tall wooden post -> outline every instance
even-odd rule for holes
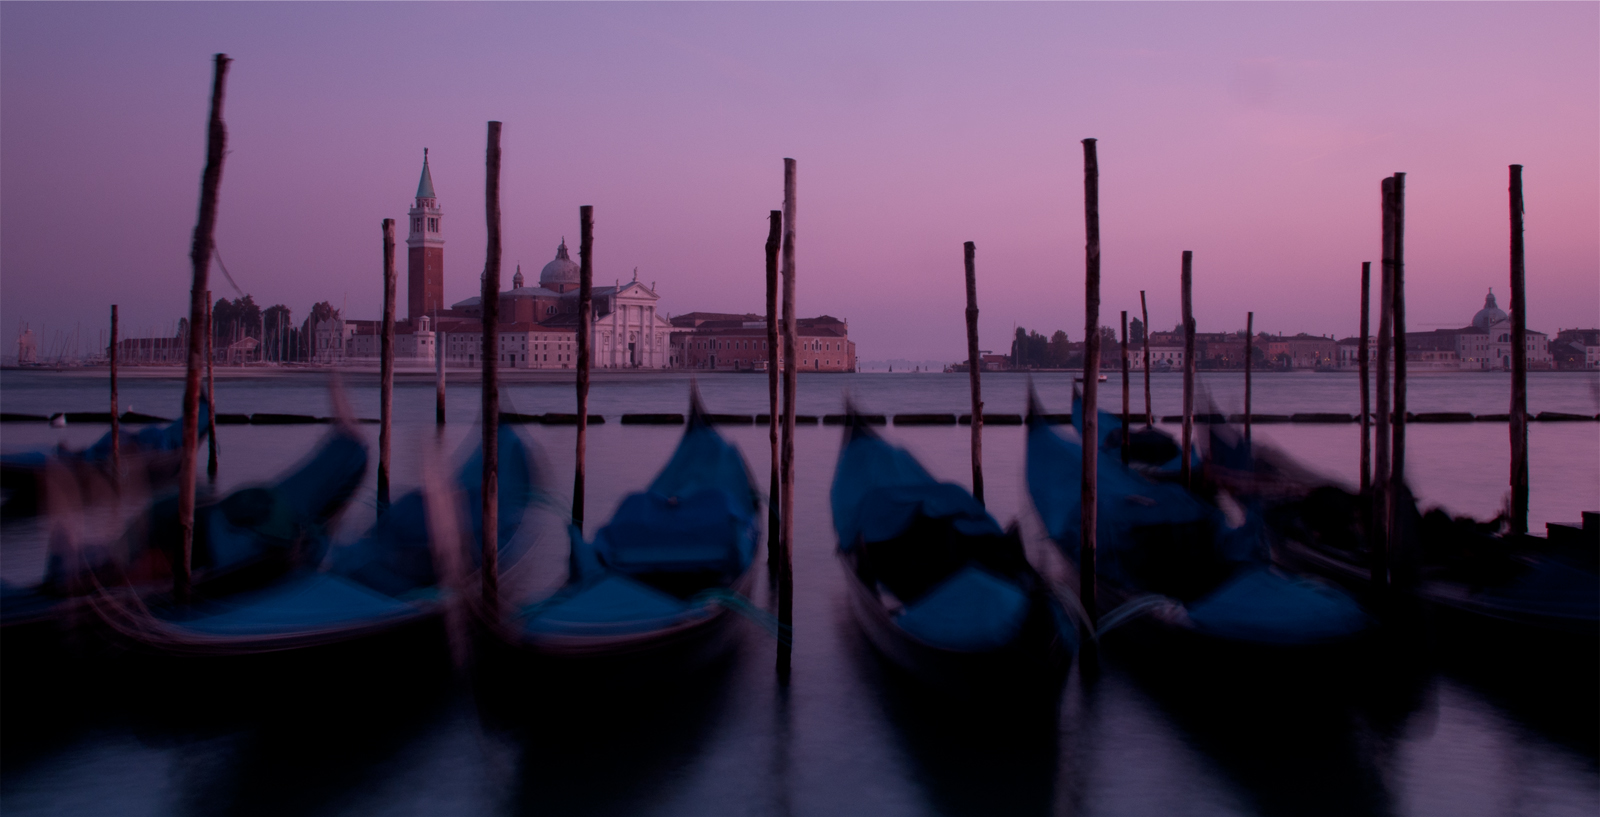
[[[433,328],[434,332],[434,349],[436,360],[436,426],[442,430],[446,423],[446,370],[445,361],[447,349],[447,338],[438,325],[437,315],[435,315]]]
[[[118,316],[118,305],[112,304],[111,309],[110,344],[109,349],[110,403],[112,477],[116,484],[120,484],[121,472],[120,445],[120,419],[117,378],[119,321]]]
[[[1096,587],[1097,569],[1096,561],[1098,501],[1097,469],[1099,450],[1098,417],[1098,387],[1100,348],[1099,315],[1101,255],[1098,204],[1098,164],[1095,138],[1083,139],[1085,223],[1086,232],[1085,317],[1085,346],[1083,370],[1081,495],[1080,562],[1080,597],[1092,628],[1098,617]]]
[[[1120,315],[1121,319],[1121,343],[1120,352],[1122,376],[1122,429],[1121,450],[1123,463],[1127,464],[1129,460],[1131,440],[1130,418],[1130,369],[1129,346],[1129,324],[1127,310],[1122,310]]]
[[[975,242],[964,242],[965,277],[967,306],[965,315],[966,321],[970,389],[971,395],[971,461],[974,497],[980,504],[984,504],[984,488],[982,468],[982,444],[983,406],[980,382],[981,363],[978,339],[978,323],[979,311],[977,306],[975,276]]]
[[[590,342],[592,338],[593,206],[580,206],[580,276],[578,306],[579,316],[576,385],[577,409],[577,425],[572,515],[573,523],[581,534],[583,529],[585,513],[584,507],[586,474],[585,470],[589,380],[591,361]]]
[[[201,329],[205,324],[208,288],[208,271],[214,247],[213,239],[218,193],[226,143],[226,130],[222,117],[226,73],[231,59],[221,53],[214,55],[214,72],[208,128],[206,165],[203,172],[198,216],[190,254],[193,277],[190,298],[188,345],[182,423],[182,460],[180,465],[178,511],[180,534],[180,554],[173,569],[175,597],[186,602],[190,592],[194,532],[196,479],[195,462],[198,445],[198,423],[201,367],[205,344]]]
[[[1361,299],[1359,323],[1360,333],[1358,348],[1360,384],[1359,388],[1361,433],[1360,454],[1360,493],[1364,508],[1370,508],[1371,476],[1371,419],[1369,367],[1370,262],[1363,262],[1361,276]],[[1363,521],[1370,525],[1370,518]]]
[[[1191,471],[1193,424],[1195,324],[1192,314],[1192,251],[1183,251],[1180,283],[1182,316],[1185,338],[1184,364],[1182,394],[1182,438],[1181,453],[1182,457],[1181,474],[1182,482],[1186,488],[1192,488],[1192,475]]]
[[[214,482],[218,469],[218,443],[215,426],[215,419],[217,402],[214,378],[215,350],[214,305],[211,292],[207,290],[206,294],[204,326],[206,395],[208,404],[207,423],[208,460],[207,469],[208,479]]]
[[[1510,262],[1512,335],[1512,392],[1510,412],[1511,476],[1511,531],[1523,535],[1528,532],[1529,489],[1527,405],[1526,400],[1526,373],[1527,343],[1525,285],[1524,210],[1521,165],[1509,165],[1510,216],[1511,220]]]
[[[1371,513],[1373,523],[1369,533],[1371,580],[1377,599],[1386,599],[1389,578],[1388,563],[1388,526],[1391,497],[1391,391],[1391,367],[1393,363],[1393,256],[1392,178],[1385,178],[1381,186],[1382,216],[1382,243],[1380,265],[1379,325],[1377,341],[1375,419],[1375,451],[1373,495]]]
[[[482,317],[482,436],[483,458],[482,487],[482,594],[485,608],[493,614],[498,610],[498,455],[499,403],[497,372],[499,360],[498,331],[498,301],[502,247],[500,193],[501,147],[502,122],[489,121],[487,131],[485,201],[487,236],[486,259],[481,291]]]
[[[765,245],[766,321],[766,346],[768,367],[770,472],[767,531],[769,578],[776,579],[782,559],[780,533],[781,528],[780,511],[782,500],[779,429],[781,421],[779,407],[780,371],[778,296],[779,257],[782,241],[782,211],[774,210],[769,212],[769,231]]]
[[[792,635],[793,613],[793,541],[794,431],[798,361],[796,330],[796,260],[797,168],[795,159],[785,157],[781,256],[783,287],[783,386],[782,433],[780,457],[781,463],[780,560],[778,582],[778,614],[780,626]],[[776,667],[780,682],[786,684],[791,673],[792,639],[780,639]]]
[[[1395,173],[1392,177],[1390,212],[1392,225],[1391,252],[1392,265],[1391,298],[1394,369],[1393,373],[1391,470],[1386,542],[1391,584],[1395,583],[1398,549],[1404,545],[1400,529],[1407,493],[1405,470],[1407,414],[1407,351],[1405,314],[1404,247],[1405,173]]]
[[[1247,323],[1245,353],[1244,419],[1243,428],[1245,442],[1250,442],[1252,438],[1252,389],[1253,359],[1253,310],[1247,313]]]
[[[377,476],[377,511],[380,515],[386,511],[390,503],[392,400],[394,373],[394,350],[395,308],[397,281],[396,277],[394,219],[382,219],[383,282],[383,307],[380,340],[380,413],[379,464]]]
[[[1145,291],[1141,289],[1140,293],[1141,311],[1141,320],[1143,324],[1142,353],[1142,359],[1144,394],[1144,408],[1146,426],[1152,426],[1154,422],[1151,395],[1151,359],[1149,335],[1150,330]]]

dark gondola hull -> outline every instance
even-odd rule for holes
[[[875,593],[854,577],[854,569],[848,554],[840,554],[848,577],[846,583],[852,615],[871,645],[892,664],[924,684],[950,696],[973,703],[1023,707],[1055,699],[1070,667],[1073,652],[1058,633],[1052,600],[1035,598],[1022,637],[1000,649],[982,652],[965,652],[937,647],[916,639],[896,624]]]

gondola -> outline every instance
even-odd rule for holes
[[[1245,671],[1297,672],[1334,667],[1365,641],[1372,621],[1352,597],[1334,586],[1280,569],[1270,562],[1261,517],[1255,511],[1224,500],[1227,511],[1171,481],[1156,479],[1125,466],[1108,439],[1121,436],[1117,417],[1100,412],[1096,567],[1098,628],[1109,649],[1122,642],[1128,654],[1147,659],[1173,658],[1217,680],[1236,678]],[[1047,533],[1071,564],[1078,564],[1080,540],[1082,446],[1060,435],[1045,423],[1036,396],[1030,392],[1026,476],[1031,498]],[[1074,417],[1081,430],[1081,409],[1075,398]]]
[[[194,601],[183,605],[162,597],[138,605],[138,611],[111,599],[107,619],[125,636],[162,652],[201,656],[252,655],[349,645],[400,631],[437,630],[449,592],[434,542],[428,504],[422,490],[410,492],[388,507],[359,541],[330,549],[326,530],[359,484],[368,464],[365,445],[350,427],[342,427],[331,433],[316,455],[272,486],[242,489],[201,514],[196,536]],[[507,426],[499,434],[499,545],[503,548],[514,537],[536,490],[533,462],[526,442]],[[482,447],[478,447],[457,473],[453,492],[443,501],[455,503],[456,518],[443,521],[451,527],[465,522],[472,536],[458,543],[467,559],[476,556],[475,542],[481,540]]]
[[[22,451],[0,454],[0,488],[5,492],[0,514],[7,518],[29,517],[47,509],[46,470],[58,466],[73,479],[80,500],[113,495],[116,487],[131,480],[147,489],[160,489],[176,478],[181,463],[182,421],[160,425],[150,425],[136,431],[118,429],[118,452],[124,471],[123,479],[114,479],[111,473],[112,435],[109,431],[93,444],[81,450],[71,450],[61,446],[51,450]],[[198,438],[203,441],[209,431],[209,398],[201,396]]]
[[[848,576],[850,607],[865,636],[890,662],[929,686],[970,701],[1015,704],[1054,697],[1077,649],[1077,628],[1061,602],[1027,560],[1017,526],[1004,530],[971,493],[958,484],[938,482],[910,453],[885,441],[864,422],[848,422],[830,496],[839,558]]]
[[[1387,599],[1379,599],[1371,582],[1371,535],[1365,520],[1363,498],[1309,472],[1282,453],[1267,447],[1246,448],[1224,434],[1212,447],[1227,453],[1226,467],[1219,469],[1244,492],[1254,488],[1267,508],[1266,516],[1275,533],[1274,558],[1285,566],[1323,576],[1388,607],[1392,613],[1424,612],[1439,644],[1457,652],[1508,659],[1521,666],[1553,664],[1595,678],[1600,667],[1600,514],[1584,513],[1582,526],[1549,525],[1546,537],[1512,534],[1503,514],[1485,523],[1436,508],[1422,511],[1406,485],[1398,486],[1398,536],[1389,548],[1390,588]]]
[[[589,542],[575,526],[569,526],[569,580],[551,596],[530,603],[508,605],[504,612],[478,611],[486,646],[480,655],[495,667],[500,680],[533,678],[545,683],[587,690],[657,684],[683,677],[716,660],[730,647],[735,609],[748,609],[754,556],[758,544],[761,500],[741,453],[713,429],[696,395],[692,397],[687,429],[672,457],[646,490],[625,496],[611,520]]]

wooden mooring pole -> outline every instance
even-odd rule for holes
[[[1182,318],[1185,337],[1182,401],[1181,479],[1185,488],[1193,489],[1191,470],[1193,426],[1195,324],[1192,314],[1192,251],[1185,250],[1182,254],[1182,261],[1180,282]]]
[[[383,305],[380,341],[380,414],[379,459],[376,493],[377,512],[381,515],[388,509],[390,502],[390,490],[392,403],[394,374],[394,353],[395,305],[397,284],[395,261],[395,219],[382,219],[383,285]]]
[[[1528,533],[1529,495],[1528,439],[1526,385],[1526,348],[1527,340],[1525,286],[1524,207],[1521,165],[1509,165],[1510,217],[1511,221],[1510,256],[1511,315],[1512,321],[1512,391],[1510,411],[1511,483],[1511,532],[1518,534]]]
[[[971,462],[974,498],[981,504],[985,504],[982,465],[982,447],[983,403],[981,397],[981,363],[978,338],[978,325],[979,311],[977,306],[975,276],[975,242],[964,242],[964,262],[967,306],[965,311],[968,352],[969,378],[971,397]]]
[[[778,616],[781,631],[790,636],[779,640],[776,668],[780,683],[787,684],[791,672],[793,611],[793,581],[794,435],[798,358],[796,330],[796,260],[797,162],[791,158],[785,158],[781,253],[783,302],[783,399],[781,452],[780,562],[778,574]]]
[[[1253,310],[1247,313],[1247,322],[1245,352],[1244,416],[1243,428],[1244,438],[1247,444],[1252,440],[1252,389],[1253,359]]]
[[[577,411],[575,465],[572,512],[573,523],[581,534],[583,530],[586,474],[585,470],[589,380],[592,353],[590,347],[592,338],[593,206],[580,206],[580,275],[578,303],[579,320],[576,383]]]
[[[1152,426],[1154,422],[1151,395],[1151,358],[1149,337],[1150,330],[1145,291],[1141,289],[1140,293],[1142,330],[1142,358],[1144,397],[1144,408],[1145,422],[1147,426]]]
[[[1405,567],[1406,560],[1397,558],[1403,551],[1407,543],[1401,529],[1408,496],[1405,475],[1407,412],[1407,356],[1404,271],[1404,247],[1405,173],[1394,173],[1390,193],[1392,278],[1391,283],[1392,339],[1394,357],[1392,411],[1391,475],[1389,482],[1386,544],[1390,584],[1396,583],[1396,566]],[[1403,577],[1407,573],[1402,569],[1399,575]]]
[[[445,360],[447,348],[447,338],[438,326],[437,315],[435,315],[433,328],[435,340],[434,349],[436,360],[436,425],[441,431],[446,424],[446,373]]]
[[[1085,223],[1086,235],[1085,309],[1085,347],[1083,367],[1081,497],[1080,558],[1080,598],[1088,617],[1088,626],[1092,629],[1098,618],[1096,586],[1097,570],[1096,562],[1098,499],[1097,471],[1099,448],[1098,421],[1098,386],[1100,347],[1099,317],[1101,256],[1098,203],[1098,169],[1096,139],[1083,139]]]
[[[120,448],[120,427],[118,381],[118,344],[119,326],[118,305],[111,305],[109,359],[110,394],[111,450],[112,476],[114,483],[120,485],[121,471]]]
[[[485,609],[493,616],[498,612],[498,461],[499,403],[497,372],[499,360],[498,327],[498,302],[502,246],[500,193],[501,141],[502,122],[489,121],[487,130],[485,202],[487,235],[486,257],[481,292],[483,330],[482,335],[482,436],[483,458],[482,487],[482,598]]]
[[[217,402],[214,378],[215,358],[215,342],[214,305],[211,291],[206,291],[205,316],[204,320],[206,396],[208,405],[207,418],[207,431],[208,453],[207,475],[209,481],[214,482],[218,471],[219,452],[215,424]]]
[[[1122,310],[1120,314],[1121,320],[1121,341],[1120,350],[1122,382],[1122,407],[1121,420],[1122,424],[1121,445],[1122,460],[1125,465],[1129,460],[1131,440],[1130,419],[1130,384],[1131,380],[1129,350],[1129,328],[1128,311]]]
[[[1360,448],[1360,494],[1364,507],[1370,507],[1371,481],[1371,419],[1369,364],[1370,349],[1369,344],[1370,327],[1369,323],[1370,301],[1370,262],[1363,262],[1361,274],[1361,296],[1359,322],[1360,336],[1358,343],[1358,354],[1361,437]],[[1364,518],[1364,523],[1370,527],[1370,518]]]
[[[1371,583],[1378,600],[1386,598],[1388,583],[1388,526],[1390,501],[1391,458],[1391,367],[1393,363],[1393,257],[1392,178],[1384,178],[1381,187],[1382,213],[1382,241],[1380,266],[1379,321],[1376,368],[1374,479],[1371,508],[1372,527],[1369,532]]]
[[[778,297],[779,256],[782,240],[783,213],[778,209],[769,212],[769,231],[765,245],[766,321],[766,346],[768,369],[770,470],[767,527],[769,579],[776,580],[782,558],[780,535],[781,528],[780,511],[782,500],[779,429],[781,424],[779,406],[780,372]]]
[[[180,533],[180,551],[173,569],[175,598],[187,602],[190,593],[194,531],[196,478],[195,463],[198,445],[198,421],[202,356],[206,347],[201,327],[205,327],[208,302],[208,271],[214,247],[213,237],[216,219],[218,194],[226,144],[226,128],[222,118],[226,74],[230,60],[225,54],[215,54],[207,142],[207,160],[203,173],[198,217],[191,248],[192,282],[190,297],[188,344],[182,423],[182,457],[179,476],[178,514]]]

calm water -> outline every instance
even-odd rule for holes
[[[1055,727],[1021,735],[963,722],[886,671],[863,646],[846,613],[826,499],[839,439],[837,427],[797,429],[795,673],[786,694],[774,684],[771,640],[749,625],[733,664],[662,713],[586,730],[566,725],[511,733],[483,726],[464,689],[418,705],[377,736],[319,724],[296,724],[287,738],[269,723],[195,736],[105,723],[74,732],[56,746],[9,760],[0,774],[0,807],[8,814],[1067,814],[1357,814],[1434,815],[1593,814],[1600,810],[1600,779],[1592,705],[1582,717],[1449,671],[1427,675],[1394,706],[1335,705],[1260,712],[1174,698],[1165,687],[1113,664],[1093,683],[1070,677]],[[609,421],[590,430],[589,515],[603,520],[624,494],[644,487],[676,443],[682,428],[618,425],[621,412],[685,411],[688,378],[676,374],[600,378],[591,392],[591,410]],[[1506,424],[1412,425],[1409,475],[1425,502],[1487,518],[1501,505],[1508,469]],[[1531,429],[1532,522],[1569,522],[1600,506],[1600,423],[1534,424]],[[865,374],[802,376],[799,413],[836,413],[846,391],[865,409],[886,413],[966,410],[964,376]],[[460,381],[449,390],[451,427],[435,442],[432,378],[402,377],[396,393],[395,480],[398,492],[414,486],[425,462],[454,461],[472,429],[477,387]],[[322,432],[315,427],[223,426],[218,490],[270,477],[305,453]],[[275,378],[219,378],[220,411],[331,414],[326,377],[302,374]],[[104,381],[74,374],[5,372],[0,383],[0,411],[33,413],[104,410]],[[1263,413],[1357,410],[1356,380],[1347,375],[1258,375],[1253,406]],[[1509,387],[1506,375],[1413,375],[1412,411],[1505,412]],[[1355,480],[1357,426],[1259,426],[1257,433],[1332,477]],[[1022,487],[1022,429],[987,428],[985,476],[992,511],[1035,531]],[[509,573],[517,588],[535,594],[561,582],[564,549],[553,514],[543,513],[524,531],[530,554]],[[969,481],[966,428],[889,428],[884,433],[913,450],[941,479]],[[1595,414],[1600,384],[1593,375],[1552,374],[1530,376],[1530,409]],[[721,375],[699,378],[712,411],[754,414],[767,409],[764,376]],[[43,534],[31,526],[0,530],[0,573],[25,582],[42,571]],[[521,430],[541,446],[558,506],[570,489],[572,429],[528,425]],[[512,382],[503,388],[508,410],[572,411],[570,383]],[[104,428],[5,424],[0,441],[8,449],[92,441]],[[175,379],[129,379],[122,387],[124,407],[172,416],[182,387]],[[1025,379],[991,374],[984,381],[988,412],[1022,412]],[[763,484],[768,465],[765,427],[726,428]],[[1212,374],[1200,381],[1221,411],[1239,410],[1242,377]],[[377,416],[375,377],[347,375],[344,387],[357,415]],[[373,518],[372,474],[341,526],[348,537]],[[1047,405],[1065,412],[1071,395],[1068,375],[1047,375],[1036,380]],[[1180,377],[1155,377],[1155,412],[1178,413]],[[1121,387],[1114,375],[1101,396],[1119,404]],[[1052,557],[1034,533],[1029,549],[1043,562]]]

